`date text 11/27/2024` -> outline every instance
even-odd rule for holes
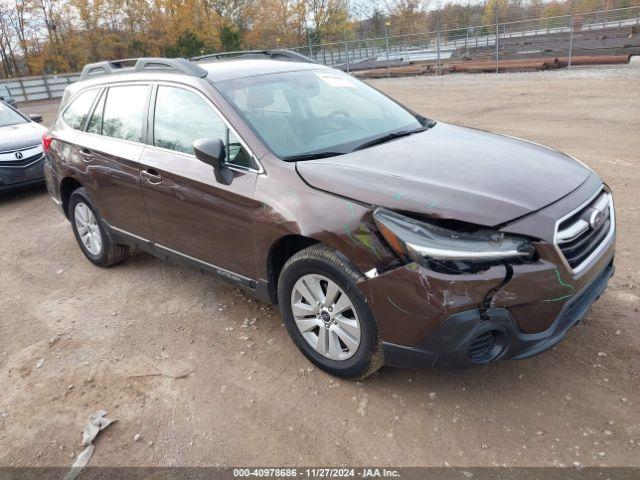
[[[289,477],[293,478],[297,477],[310,478],[397,478],[401,476],[398,470],[383,468],[364,468],[360,469],[348,468],[307,468],[303,469],[289,468],[241,468],[233,470],[233,478],[250,477],[265,477],[284,478]]]

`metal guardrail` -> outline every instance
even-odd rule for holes
[[[24,102],[40,100],[44,100],[62,97],[65,89],[68,85],[80,79],[80,73],[74,73],[70,74],[50,75],[44,76],[24,77],[5,80],[0,82],[0,85],[6,86],[13,97],[18,102]]]

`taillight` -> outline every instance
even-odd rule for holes
[[[53,138],[51,135],[44,133],[42,139],[42,143],[45,154],[49,151]]]

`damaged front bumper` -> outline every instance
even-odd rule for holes
[[[453,275],[434,272],[414,263],[397,268],[360,283],[360,287],[367,297],[381,330],[386,365],[408,368],[421,368],[439,366],[455,368],[487,363],[501,358],[522,359],[538,354],[559,342],[573,326],[583,318],[589,307],[603,292],[613,272],[614,245],[613,241],[589,270],[577,278],[557,263],[552,247],[546,253],[543,247],[541,259],[531,264],[513,265],[511,273],[501,264],[481,273]]]
[[[509,309],[492,307],[483,312],[479,309],[466,310],[450,316],[438,327],[415,346],[404,346],[384,341],[385,362],[387,365],[406,368],[443,367],[459,368],[486,363],[502,358],[523,359],[537,354],[551,347],[563,339],[567,332],[584,317],[589,307],[603,292],[614,270],[612,261],[589,286],[565,304],[561,312],[547,330],[537,333],[524,333],[519,327]]]

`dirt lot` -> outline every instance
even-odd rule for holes
[[[640,68],[629,67],[549,73],[421,78],[375,81],[375,85],[427,116],[532,139],[565,150],[600,172],[616,194],[619,233],[616,276],[587,317],[558,347],[528,361],[506,362],[466,371],[406,371],[386,368],[364,382],[339,381],[310,366],[288,338],[278,312],[209,277],[140,254],[117,268],[103,270],[92,266],[80,253],[68,224],[42,188],[0,198],[0,465],[70,465],[80,449],[80,433],[90,414],[104,408],[119,421],[100,435],[91,465],[210,465],[371,465],[418,466],[563,465],[640,465],[640,250],[638,246],[640,202]],[[52,118],[56,105],[42,104],[27,107]]]

